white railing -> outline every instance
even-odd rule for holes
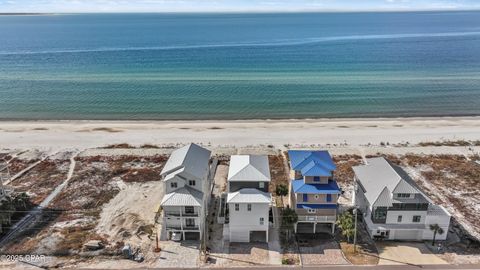
[[[330,215],[332,216],[298,216],[298,221],[303,221],[320,222],[335,222],[336,220],[336,216],[334,215]]]

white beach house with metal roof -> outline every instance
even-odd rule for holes
[[[195,144],[190,144],[174,151],[164,167],[161,173],[165,186],[165,194],[161,202],[163,217],[163,225],[167,233],[177,232],[182,234],[182,239],[200,239],[204,230],[210,182],[209,177],[211,152]]]
[[[271,195],[268,191],[268,187],[270,180],[270,173],[268,160],[268,156],[246,155],[235,155],[231,156],[228,177],[228,192],[227,201],[229,212],[229,238],[230,242],[239,242],[262,241],[268,242],[269,218],[269,213],[271,202]]]
[[[364,219],[370,235],[374,238],[381,238],[391,240],[431,240],[433,237],[433,232],[429,226],[437,224],[446,232],[443,234],[437,234],[436,239],[441,240],[446,239],[450,221],[450,215],[442,206],[436,205],[424,194],[420,190],[408,174],[399,167],[392,164],[382,157],[367,158],[367,165],[362,165],[353,167],[354,173],[355,190],[353,198],[353,203],[364,215]]]

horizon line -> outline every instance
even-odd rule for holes
[[[49,12],[0,12],[0,15],[57,15],[80,14],[203,14],[258,14],[266,14],[299,13],[380,13],[413,12],[465,12],[480,11],[480,8],[464,9],[440,8],[435,9],[360,9],[356,10],[350,9],[322,9],[314,10],[306,9],[298,10],[213,10],[209,11],[205,10],[177,11],[71,11]]]

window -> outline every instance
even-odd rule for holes
[[[264,219],[262,216],[260,219],[260,225],[264,225]]]
[[[185,213],[188,214],[193,214],[194,212],[194,207],[192,206],[185,206]]]
[[[327,202],[331,202],[332,201],[332,197],[331,194],[327,194],[326,199]]]
[[[252,205],[251,204],[247,204],[247,211],[251,211]]]
[[[239,211],[239,204],[235,204],[235,211]]]
[[[176,182],[172,182],[171,184],[171,188],[177,188],[177,183]]]
[[[317,201],[319,199],[319,195],[315,195],[314,197]]]
[[[187,227],[195,227],[195,219],[191,218],[187,218],[186,220],[185,218],[186,226]]]
[[[387,208],[385,207],[377,207],[374,211],[374,222],[380,220],[385,220],[387,215]]]
[[[308,209],[308,213],[312,213],[310,214],[315,213],[316,213],[316,209]]]
[[[413,220],[412,221],[416,223],[420,222],[421,220],[421,216],[417,215],[415,215],[414,217],[413,215]]]
[[[409,198],[410,196],[410,194],[406,193],[398,193],[397,196],[399,198]]]
[[[265,187],[265,183],[263,182],[259,182],[259,188],[263,189]]]
[[[399,215],[397,218],[397,222],[400,223],[402,222],[402,215]]]
[[[194,180],[189,180],[189,186],[195,186],[196,185],[196,181]]]
[[[308,194],[303,194],[303,201],[306,202],[308,201]]]
[[[313,178],[314,182],[320,182],[320,177],[318,176],[314,176],[314,180]]]

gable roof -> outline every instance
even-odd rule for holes
[[[319,194],[341,194],[340,188],[339,188],[337,183],[336,182],[331,180],[326,184],[319,184],[305,183],[303,179],[300,179],[296,180],[291,180],[293,193]]]
[[[290,161],[290,165],[293,170],[300,171],[303,176],[332,176],[332,172],[337,168],[333,161],[328,151],[323,150],[319,151],[297,150],[289,150],[288,153]]]
[[[232,155],[230,161],[228,176],[228,181],[261,181],[270,182],[270,173],[268,160],[268,156],[252,155]]]
[[[202,206],[203,193],[188,186],[183,187],[178,189],[173,192],[166,194],[163,198],[161,202],[161,206]]]
[[[243,188],[236,192],[230,193],[228,193],[227,199],[227,203],[271,203],[271,197],[270,193],[263,192],[257,189],[253,188]]]
[[[176,174],[181,172],[185,172],[199,179],[203,179],[207,175],[209,168],[210,151],[198,145],[191,143],[172,152],[167,162],[162,170],[161,174],[162,176],[171,175],[168,177],[172,177],[172,173]]]
[[[396,201],[392,197],[392,193],[420,193],[413,181],[403,170],[397,166],[394,166],[383,157],[367,158],[367,165],[354,166],[353,170],[357,179],[365,190],[365,196],[370,205],[385,206],[390,206]]]

